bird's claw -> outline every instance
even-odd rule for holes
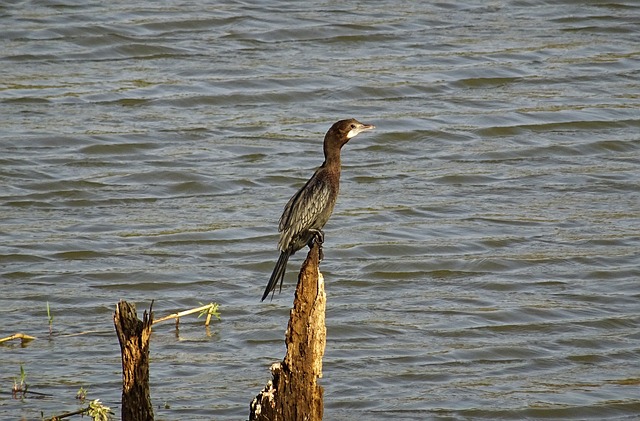
[[[322,246],[322,245],[324,242],[324,233],[322,230],[318,229],[311,229],[310,231],[312,232],[314,236],[314,240],[318,245]]]
[[[311,229],[313,230],[309,230],[313,233],[313,238],[315,243],[318,245],[319,249],[319,260],[322,261],[324,257],[323,249],[324,237],[324,233],[322,230],[318,229]]]

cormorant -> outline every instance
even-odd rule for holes
[[[280,255],[262,297],[262,302],[274,290],[279,280],[281,289],[289,257],[307,245],[311,247],[315,239],[321,246],[324,239],[322,229],[331,216],[338,196],[341,167],[340,150],[352,138],[364,131],[373,129],[375,126],[361,123],[354,119],[348,119],[335,122],[324,137],[324,162],[306,183],[287,203],[279,222],[280,239],[278,245]]]

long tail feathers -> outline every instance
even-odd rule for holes
[[[287,264],[290,254],[288,251],[282,251],[279,257],[275,267],[272,273],[263,295],[261,301],[264,301],[267,296],[273,291],[275,294],[275,289],[279,280],[280,282],[280,290],[281,290],[284,277],[286,270]]]

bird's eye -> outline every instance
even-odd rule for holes
[[[355,124],[351,124],[350,128],[353,129],[357,128],[356,127]]]

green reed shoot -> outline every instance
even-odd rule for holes
[[[52,327],[54,318],[50,310],[49,302],[47,300],[46,306],[48,319],[49,327],[49,334],[51,337],[52,333]]]
[[[23,398],[24,398],[28,388],[26,381],[26,373],[24,369],[23,364],[20,364],[20,381],[18,384],[18,378],[14,378],[14,383],[12,391],[13,398],[17,398],[19,394]]]
[[[85,400],[87,395],[87,390],[83,387],[81,386],[76,395],[76,399],[81,401],[83,404]]]

